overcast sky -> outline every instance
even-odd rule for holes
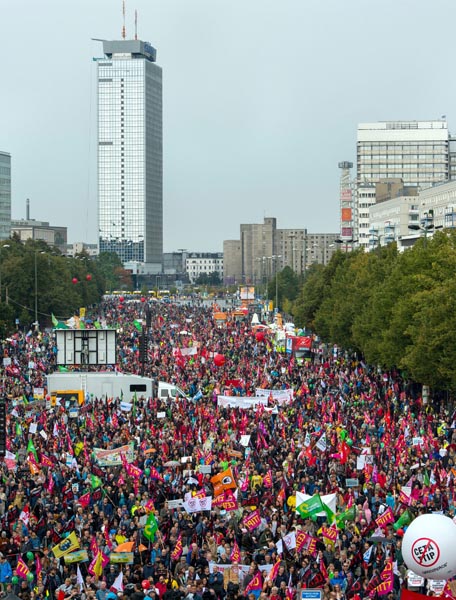
[[[222,251],[223,239],[239,239],[239,223],[262,223],[264,216],[276,216],[280,228],[307,228],[311,232],[337,232],[338,224],[339,160],[355,160],[357,123],[366,121],[437,119],[446,114],[451,132],[456,130],[456,85],[454,73],[456,0],[127,0],[127,37],[134,36],[134,9],[138,9],[138,36],[156,46],[164,83],[164,250]],[[101,45],[90,38],[120,39],[122,23],[122,0],[0,0],[0,150],[11,152],[13,164],[13,218],[25,218],[25,198],[31,198],[31,217],[68,227],[69,241],[97,241],[96,181],[96,66],[91,57],[102,56]]]

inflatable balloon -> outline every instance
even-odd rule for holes
[[[119,297],[119,302],[122,303],[124,302],[124,297],[122,296]]]
[[[26,576],[27,581],[29,582],[33,582],[34,578],[34,576],[32,572],[28,572]]]
[[[263,341],[265,339],[265,335],[264,332],[260,331],[258,331],[255,335],[256,341]]]
[[[86,280],[89,281],[91,281],[92,277],[92,276],[91,274],[87,274],[86,276]]]
[[[30,551],[26,553],[26,556],[28,560],[32,560],[34,559],[34,555],[33,552]]]
[[[225,363],[225,359],[224,355],[219,354],[215,354],[214,359],[214,364],[219,367],[224,365]]]
[[[145,468],[144,472],[147,477],[150,475],[150,468]]]
[[[141,302],[144,303],[146,299],[144,298],[146,297],[141,297]]]
[[[73,279],[72,277],[72,282],[73,284],[77,284],[78,282],[78,280],[75,276]]]
[[[436,514],[426,514],[416,517],[408,527],[404,535],[402,545],[402,554],[407,567],[420,576],[431,579],[448,579],[456,575],[456,554],[454,550],[456,546],[456,524],[447,516]]]
[[[13,585],[17,585],[19,583],[19,579],[18,576],[13,576],[11,579],[11,581]]]
[[[142,588],[145,590],[151,589],[150,588],[150,582],[147,580],[143,580],[141,584]]]

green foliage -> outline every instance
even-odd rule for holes
[[[15,327],[15,319],[19,319],[21,324],[27,327],[35,320],[35,310],[41,326],[49,326],[51,322],[51,313],[60,318],[67,318],[78,312],[80,307],[88,307],[99,302],[105,290],[105,273],[99,268],[97,260],[91,260],[85,253],[73,258],[65,257],[42,241],[29,240],[24,244],[15,236],[0,246],[1,291],[0,306],[0,334],[11,332]]]
[[[210,273],[201,273],[197,279],[196,279],[195,283],[199,285],[212,285],[216,286],[221,285],[222,281],[221,282],[219,271],[214,271]]]
[[[328,266],[315,265],[308,270],[305,280],[293,305],[293,314],[297,325],[311,328],[325,341],[360,351],[369,363],[404,369],[412,379],[427,385],[456,389],[456,345],[453,340],[456,327],[456,231],[436,232],[432,238],[419,240],[413,248],[399,254],[394,243],[367,253],[357,251],[348,253],[336,252]]]

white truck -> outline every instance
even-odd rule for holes
[[[164,400],[169,399],[189,398],[180,388],[173,384],[155,380],[137,375],[108,372],[73,372],[55,372],[47,376],[47,386],[49,395],[70,390],[82,390],[84,394],[98,398],[121,398],[126,402],[130,402],[136,393],[137,397],[157,397]]]

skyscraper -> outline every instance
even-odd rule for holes
[[[10,237],[11,221],[11,157],[9,153],[0,151],[0,239],[7,239]]]
[[[163,245],[163,205],[162,100],[162,70],[156,63],[156,50],[149,43],[139,40],[102,41],[105,58],[97,60],[98,70],[98,190],[99,236],[100,251],[115,251],[124,263],[130,262],[145,263],[151,267],[150,272],[161,272]]]

